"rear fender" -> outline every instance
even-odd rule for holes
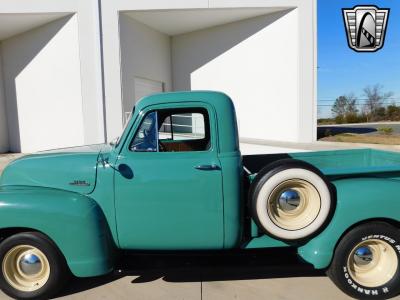
[[[52,189],[28,187],[10,187],[0,188],[0,229],[13,228],[30,228],[44,233],[57,245],[64,256],[73,274],[78,277],[95,276],[105,274],[112,270],[114,247],[109,229],[102,210],[93,199],[76,193]]]
[[[332,259],[336,245],[347,230],[356,224],[365,221],[376,219],[384,219],[398,221],[400,218],[400,196],[399,192],[400,186],[400,182],[395,180],[382,178],[354,178],[338,180],[332,182],[336,189],[337,195],[337,205],[332,219],[328,226],[317,236],[298,249],[299,255],[306,261],[314,265],[315,268],[320,269],[328,267]]]

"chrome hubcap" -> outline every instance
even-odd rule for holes
[[[287,212],[290,211],[295,210],[300,204],[300,196],[298,192],[292,189],[288,189],[284,191],[283,191],[279,198],[278,202],[279,204],[280,209]]]
[[[355,250],[354,255],[354,263],[360,266],[364,266],[370,264],[373,259],[373,254],[369,246],[364,246]]]
[[[292,179],[285,181],[276,186],[269,196],[267,211],[272,221],[278,226],[286,230],[298,230],[306,227],[312,223],[318,215],[321,207],[321,200],[318,192],[314,186],[304,180],[298,179]]]
[[[31,245],[17,245],[8,251],[3,258],[2,265],[2,272],[7,283],[14,288],[20,291],[27,292],[35,291],[43,287],[47,282],[50,276],[50,264],[45,254],[39,249]]]
[[[353,280],[363,286],[373,288],[382,286],[392,279],[396,273],[399,263],[396,251],[392,246],[385,241],[377,239],[368,239],[357,244],[350,253],[347,263],[347,269]]]
[[[26,275],[30,276],[38,274],[42,269],[42,263],[39,257],[32,253],[27,253],[20,258],[19,262],[19,266],[22,272]]]

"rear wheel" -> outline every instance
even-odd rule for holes
[[[350,296],[356,298],[384,299],[394,297],[400,293],[400,234],[398,229],[386,223],[380,222],[375,222],[357,227],[344,236],[336,248],[334,257],[328,272],[329,276],[341,290]]]
[[[28,232],[14,235],[4,240],[0,245],[0,259],[1,263],[0,286],[5,293],[14,298],[25,299],[49,298],[59,291],[68,278],[70,273],[64,258],[59,251],[55,244],[42,234],[35,232]]]
[[[252,211],[253,217],[260,227],[268,234],[280,239],[287,240],[299,240],[308,238],[322,228],[330,214],[332,206],[331,201],[331,194],[328,183],[320,172],[312,166],[301,161],[291,160],[283,160],[277,162],[273,165],[267,167],[258,174],[256,179],[253,183],[250,192]]]

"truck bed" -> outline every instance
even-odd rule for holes
[[[356,149],[352,150],[345,150],[323,151],[297,153],[281,154],[243,155],[243,166],[252,174],[257,174],[262,168],[270,163],[280,159],[291,158],[301,160],[310,163],[320,170],[325,176],[345,175],[375,173],[400,172],[400,153],[391,152],[371,149]]]

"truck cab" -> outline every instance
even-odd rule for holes
[[[116,169],[121,171],[115,172],[115,211],[117,223],[119,247],[127,249],[217,249],[230,248],[239,244],[242,224],[238,222],[240,213],[242,169],[234,107],[230,99],[221,93],[213,93],[212,104],[208,92],[171,93],[147,97],[137,104],[127,128],[113,150],[114,156],[112,162]],[[101,178],[103,169],[100,167],[98,173]]]

